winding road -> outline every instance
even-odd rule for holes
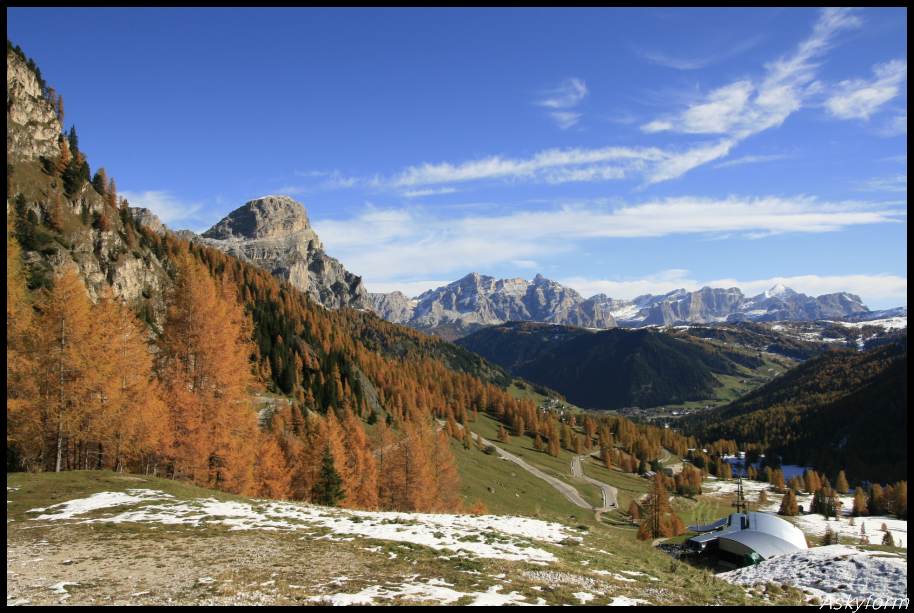
[[[613,487],[583,474],[583,468],[581,464],[581,458],[587,456],[575,456],[571,463],[571,472],[573,476],[579,478],[600,488],[603,496],[603,507],[595,507],[585,500],[580,494],[576,488],[558,478],[551,476],[538,468],[528,463],[517,455],[508,452],[474,432],[471,436],[483,447],[489,446],[493,447],[500,458],[512,462],[534,476],[547,482],[573,504],[581,508],[594,511],[598,522],[602,513],[617,507],[617,490]],[[461,424],[456,425],[462,429]]]
[[[594,507],[594,510],[597,514],[597,519],[599,522],[600,514],[618,507],[617,496],[618,490],[614,487],[593,478],[586,476],[583,471],[583,467],[581,462],[582,458],[589,457],[586,455],[573,456],[571,464],[571,471],[573,476],[599,487],[602,493],[603,501],[602,509]],[[595,453],[589,455],[597,455]]]

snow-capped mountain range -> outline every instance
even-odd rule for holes
[[[704,287],[694,291],[679,289],[660,295],[645,294],[631,300],[615,299],[601,293],[586,299],[574,290],[539,275],[530,281],[521,278],[499,279],[477,273],[472,273],[452,283],[410,298],[399,292],[370,295],[373,308],[378,315],[390,321],[428,330],[444,327],[451,328],[458,336],[481,326],[502,324],[507,321],[534,321],[597,328],[660,326],[690,323],[843,320],[863,321],[906,314],[906,307],[886,311],[871,312],[857,295],[845,292],[826,294],[815,297],[802,294],[782,285],[777,285],[757,296],[745,296],[740,289]]]

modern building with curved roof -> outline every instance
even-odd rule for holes
[[[734,513],[711,524],[702,526],[690,526],[689,530],[700,534],[687,540],[687,546],[696,551],[702,552],[715,548],[725,557],[742,561],[762,560],[775,556],[805,550],[807,546],[805,535],[793,524],[772,514],[759,512],[747,512],[745,513]]]

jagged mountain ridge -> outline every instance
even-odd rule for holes
[[[484,325],[496,325],[509,321],[529,321],[595,328],[659,326],[692,323],[798,321],[812,321],[825,319],[866,318],[870,312],[858,296],[846,292],[809,296],[779,285],[757,296],[746,296],[740,289],[704,287],[694,291],[679,289],[660,295],[645,294],[631,300],[615,299],[600,293],[586,299],[574,290],[538,275],[531,281],[517,278],[500,280],[477,273],[472,273],[457,281],[411,299],[399,292],[371,295],[372,308],[380,316],[391,321],[434,332],[444,327],[463,336]]]
[[[601,301],[587,300],[574,290],[538,275],[531,282],[521,278],[499,279],[477,273],[472,273],[446,286],[430,290],[411,300],[399,292],[391,294],[372,294],[372,301],[375,311],[382,317],[396,323],[404,323],[419,329],[434,330],[440,326],[450,325],[468,332],[481,326],[499,324],[508,321],[533,321],[602,329],[615,327],[616,323],[608,308]]]

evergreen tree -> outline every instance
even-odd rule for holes
[[[311,498],[314,503],[326,506],[336,506],[344,499],[344,493],[342,487],[342,480],[334,465],[333,455],[328,447],[323,456],[321,467],[318,479],[314,486]]]

